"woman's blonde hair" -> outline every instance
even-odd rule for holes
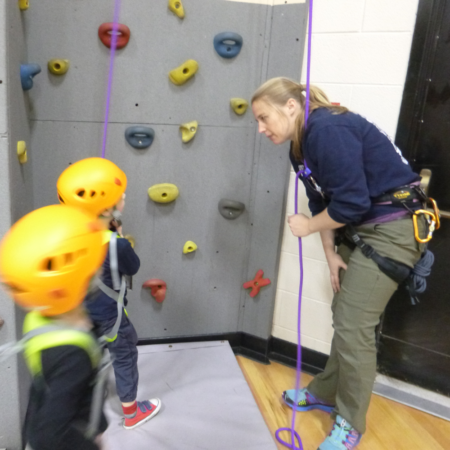
[[[276,107],[283,107],[291,98],[296,100],[301,105],[301,111],[296,120],[296,132],[293,139],[292,151],[295,159],[298,161],[303,161],[302,148],[302,139],[304,134],[305,124],[306,86],[284,77],[277,77],[269,80],[260,86],[254,94],[251,100],[252,105],[256,101],[260,100]],[[341,114],[349,111],[346,107],[334,105],[332,105],[324,92],[319,88],[315,86],[310,86],[310,94],[309,111],[310,113],[316,109],[323,107],[329,109],[334,114]],[[278,112],[283,113],[277,108]]]

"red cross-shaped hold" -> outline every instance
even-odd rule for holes
[[[251,297],[255,297],[259,292],[261,287],[265,286],[271,283],[270,279],[266,279],[262,278],[264,274],[263,270],[258,270],[254,279],[247,282],[243,284],[244,289],[252,288],[250,295]]]

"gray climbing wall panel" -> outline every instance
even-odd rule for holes
[[[305,4],[275,6],[220,0],[183,0],[187,16],[182,21],[168,10],[166,1],[128,0],[122,3],[119,21],[132,29],[128,47],[118,51],[115,66],[107,151],[107,157],[124,169],[129,178],[123,232],[134,235],[142,269],[134,278],[128,310],[141,338],[166,337],[244,331],[266,339],[270,336],[274,303],[284,202],[288,172],[287,148],[274,147],[267,139],[261,140],[250,109],[244,116],[236,116],[228,104],[231,97],[250,99],[255,89],[270,76],[282,75],[299,78],[304,45],[306,10]],[[58,175],[70,163],[86,157],[100,155],[101,147],[109,53],[97,37],[98,25],[112,20],[112,1],[75,1],[39,0],[39,5],[30,9],[25,16],[28,51],[31,59],[45,69],[30,92],[30,113],[32,118],[33,178],[35,208],[56,202],[55,185]],[[213,49],[213,37],[223,31],[236,31],[245,38],[241,53],[234,59],[222,59]],[[145,150],[135,150],[125,142],[124,133],[129,125],[146,125],[155,129],[153,146]],[[174,183],[180,188],[180,195],[175,203],[163,205],[148,200],[147,189],[152,185],[165,182]],[[199,72],[183,86],[175,86],[168,80],[168,72],[188,59],[198,60]],[[222,197],[244,202],[247,210],[234,221],[225,220],[218,212],[217,204]],[[243,283],[253,278],[260,268],[273,283],[252,300],[242,288]],[[141,285],[148,278],[162,278],[168,285],[166,300],[159,305]],[[198,119],[200,129],[192,142],[183,145],[178,128],[180,123]],[[70,70],[62,77],[54,77],[44,68],[51,58],[70,59]],[[184,256],[181,249],[188,239],[199,245],[197,252]]]
[[[26,140],[29,150],[28,156],[31,160],[30,129],[27,114],[27,95],[22,91],[19,73],[20,64],[28,61],[21,14],[16,2],[4,1],[0,3],[0,149],[0,208],[2,212],[0,216],[0,237],[21,217],[32,210],[33,201],[31,164],[20,165],[17,156],[17,141]],[[11,450],[21,450],[21,428],[26,408],[28,395],[29,377],[22,358],[13,357],[0,365],[0,448]],[[16,340],[21,334],[23,314],[14,304],[4,291],[0,289],[0,316],[5,322],[0,329],[0,345]]]

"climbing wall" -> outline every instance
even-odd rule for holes
[[[243,331],[267,340],[271,329],[288,167],[287,149],[275,146],[260,137],[250,109],[244,115],[237,115],[230,106],[230,99],[236,97],[249,101],[254,90],[267,78],[282,75],[299,78],[304,45],[306,12],[305,4],[297,2],[275,6],[265,4],[218,0],[182,0],[186,15],[182,20],[168,9],[166,1],[122,0],[119,21],[132,31],[128,45],[116,53],[106,156],[121,167],[128,175],[127,201],[123,223],[124,232],[135,236],[137,252],[141,259],[141,269],[133,279],[128,310],[141,338],[187,336]],[[76,1],[40,0],[30,3],[30,9],[23,14],[29,62],[41,64],[43,71],[34,78],[34,87],[28,92],[32,127],[30,161],[33,173],[34,206],[39,207],[56,202],[55,183],[60,173],[71,163],[90,156],[100,156],[110,51],[98,38],[99,25],[113,20],[113,1]],[[236,57],[229,59],[219,56],[213,45],[214,35],[229,31],[239,33],[243,39],[242,49]],[[154,129],[154,140],[149,148],[140,150],[129,146],[124,137],[126,129],[136,124]],[[154,203],[147,195],[148,188],[158,183],[173,183],[179,188],[179,197],[171,204]],[[178,86],[169,81],[168,73],[190,59],[198,61],[199,71],[185,84]],[[221,198],[245,203],[245,212],[235,220],[227,220],[219,214],[218,205]],[[253,278],[259,269],[273,282],[252,299],[242,287],[243,283]],[[141,284],[151,278],[160,278],[168,284],[164,302],[158,304]],[[47,71],[47,62],[53,58],[69,59],[69,70],[61,77]],[[179,124],[198,120],[198,131],[190,142],[182,143]],[[199,247],[194,253],[182,254],[183,246],[190,239]]]
[[[0,238],[4,235],[14,222],[33,209],[33,172],[30,164],[20,164],[17,155],[17,141],[24,141],[30,146],[30,126],[28,116],[29,109],[28,100],[22,89],[19,73],[21,63],[27,62],[27,51],[21,13],[16,2],[0,2],[0,210]],[[0,365],[0,449],[17,450],[21,448],[20,443],[21,429],[27,404],[29,380],[28,372],[21,357],[12,357]],[[0,288],[0,346],[17,339],[21,336],[23,312],[15,306],[4,290]]]

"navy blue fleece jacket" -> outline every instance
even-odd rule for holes
[[[370,200],[391,189],[421,180],[402,156],[400,151],[387,136],[373,124],[361,116],[350,112],[338,115],[325,108],[319,108],[310,114],[302,145],[302,152],[312,175],[327,197],[325,202],[321,195],[305,185],[309,201],[309,208],[314,216],[327,208],[331,218],[337,222],[348,224],[357,224],[394,213],[399,208],[391,205],[373,205]],[[291,152],[290,157],[294,169],[297,173],[300,162],[296,161]]]
[[[105,294],[100,290],[86,299],[85,305],[93,321],[97,323],[108,322],[117,318],[117,305],[116,301]],[[117,245],[118,267],[120,276],[126,275],[131,276],[136,274],[140,267],[140,260],[127,239],[117,237]],[[107,255],[102,267],[102,272],[101,279],[108,287],[113,288],[110,266],[110,254],[108,249]],[[127,304],[126,293],[125,294],[125,305]]]

